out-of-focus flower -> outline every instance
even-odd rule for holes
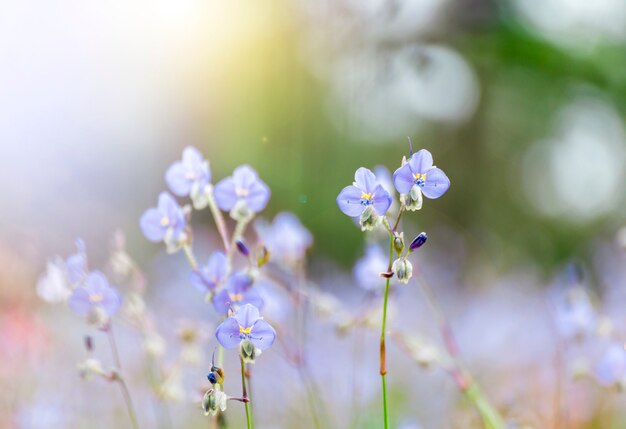
[[[388,270],[388,254],[386,257],[385,253],[380,246],[371,244],[366,247],[365,256],[358,260],[353,270],[354,277],[358,285],[364,289],[370,291],[382,291],[384,287],[385,281],[379,274]]]
[[[166,172],[165,177],[167,183],[171,190],[175,195],[183,197],[189,195],[192,200],[194,208],[201,209],[207,206],[209,199],[209,186],[211,178],[210,168],[208,163],[197,149],[193,147],[187,147],[183,150],[182,159],[173,163]]]
[[[390,206],[392,199],[389,194],[378,181],[375,175],[367,168],[361,167],[355,173],[355,180],[353,184],[344,188],[339,194],[336,201],[341,211],[345,214],[352,217],[360,217],[359,222],[363,230],[372,230],[375,226],[379,218],[386,213]]]
[[[170,194],[166,192],[162,192],[159,196],[158,207],[148,209],[142,216],[140,220],[140,225],[143,232],[147,239],[154,242],[164,241],[167,247],[168,252],[172,253],[179,249],[182,244],[187,240],[186,223],[184,211]]]
[[[417,210],[421,208],[422,194],[428,198],[433,199],[441,197],[448,189],[450,185],[450,181],[443,171],[433,165],[433,159],[431,154],[427,149],[422,149],[411,156],[406,164],[396,170],[393,176],[393,180],[396,188],[400,194],[404,195],[405,205],[408,210]]]
[[[202,292],[213,292],[219,288],[227,275],[229,270],[228,261],[225,255],[221,252],[214,252],[210,257],[206,265],[202,267],[197,271],[191,272],[190,279],[195,287]]]
[[[84,361],[78,364],[78,369],[80,377],[84,379],[89,380],[95,377],[106,376],[107,374],[99,360],[93,358],[89,358]]]
[[[84,241],[81,239],[77,239],[76,242],[77,252],[66,259],[65,264],[65,268],[68,281],[73,285],[76,285],[84,279],[88,272],[87,263],[87,259]]]
[[[206,392],[203,398],[202,403],[202,407],[206,416],[211,415],[215,416],[217,414],[218,410],[222,412],[226,411],[228,397],[225,393],[217,388],[212,388]]]
[[[597,314],[585,290],[581,287],[571,287],[556,305],[556,320],[557,326],[561,334],[566,338],[579,338],[594,333],[597,323]]]
[[[248,217],[252,214],[262,211],[267,205],[270,195],[270,189],[264,182],[259,179],[256,171],[246,164],[238,167],[233,171],[233,175],[223,179],[215,185],[215,197],[218,207],[222,210],[229,211],[232,217],[237,220]]]
[[[409,280],[412,276],[413,268],[411,263],[404,257],[402,257],[397,259],[393,262],[392,269],[393,272],[400,283],[407,284]]]
[[[620,343],[612,343],[607,349],[594,369],[594,373],[599,383],[606,386],[613,386],[611,385],[623,386],[626,380],[626,350],[624,344]]]
[[[57,258],[53,261],[48,261],[46,272],[39,277],[36,288],[38,296],[46,302],[55,303],[64,302],[72,292],[68,284],[64,264],[60,258]]]
[[[281,212],[275,216],[271,224],[261,222],[257,222],[257,231],[262,241],[269,251],[272,259],[280,261],[290,266],[299,261],[303,260],[307,250],[313,243],[313,238],[310,232],[305,228],[294,214],[286,212]]]
[[[217,293],[213,298],[213,304],[216,312],[226,315],[231,308],[251,304],[258,308],[262,307],[264,302],[257,290],[253,286],[254,280],[250,275],[243,273],[234,273],[228,280],[226,287]]]
[[[424,231],[417,236],[415,238],[410,244],[409,247],[410,251],[413,251],[419,248],[425,244],[428,238],[427,234]]]
[[[165,341],[162,336],[155,332],[152,332],[147,335],[143,341],[142,346],[146,354],[150,356],[156,357],[161,356],[165,353],[167,345]]]
[[[120,296],[116,290],[110,286],[105,276],[101,272],[95,271],[88,275],[83,286],[77,287],[67,301],[71,309],[78,315],[83,317],[88,316],[93,322],[102,322],[107,320],[119,310],[121,304],[121,300]]]
[[[264,350],[271,346],[275,340],[276,334],[275,330],[264,320],[260,317],[259,310],[254,306],[250,304],[246,304],[237,309],[234,316],[227,318],[216,330],[216,337],[219,343],[226,349],[231,349],[239,347],[242,342],[248,341],[256,348],[260,350]]]

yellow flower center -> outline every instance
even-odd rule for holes
[[[169,225],[169,223],[170,223],[168,218],[164,216],[161,220],[160,222],[161,226],[163,226],[164,227]]]
[[[229,294],[230,298],[232,302],[237,302],[242,300],[243,298],[242,294]]]
[[[96,304],[102,302],[104,297],[102,293],[96,293],[90,295],[89,300],[92,304]]]
[[[361,198],[361,199],[370,200],[371,200],[372,196],[370,193],[362,193]]]
[[[240,326],[240,334],[250,334],[251,332],[252,327],[249,327],[245,328]]]
[[[249,194],[249,190],[244,188],[237,188],[236,187],[235,192],[238,197],[245,197]]]
[[[419,180],[424,181],[426,180],[426,174],[424,173],[425,174],[415,173],[414,176],[415,180]]]

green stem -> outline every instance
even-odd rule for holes
[[[245,376],[245,370],[243,358],[240,357],[241,369],[241,373],[242,389],[243,393],[242,397],[244,401],[245,410],[246,414],[247,429],[252,429],[253,427],[248,402],[249,402],[247,392]]]
[[[386,278],[384,298],[380,345],[380,372],[382,384],[384,420],[384,428],[388,429],[389,425],[389,421],[387,400],[386,377],[387,370],[386,367],[386,350],[385,337],[386,331],[387,309],[390,282],[390,278]],[[391,270],[393,259],[393,234],[390,238],[389,253],[389,262],[388,271]]]
[[[138,429],[138,425],[130,394],[125,382],[120,373],[121,367],[121,363],[114,335],[110,323],[106,330],[113,356],[116,368],[112,380],[116,381],[120,387],[121,392],[123,396],[131,424],[134,429]]]

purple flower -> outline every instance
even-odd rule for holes
[[[625,346],[620,343],[613,343],[608,348],[596,366],[594,370],[595,375],[599,383],[606,386],[617,384],[625,381],[626,371],[626,353]]]
[[[310,232],[301,224],[299,220],[294,214],[286,212],[282,212],[276,215],[272,223],[268,224],[261,222],[257,223],[257,231],[262,241],[270,253],[271,257],[290,265],[303,259],[307,250],[313,244],[313,238]]]
[[[216,184],[214,192],[217,205],[220,209],[225,211],[242,210],[246,209],[253,213],[259,212],[263,210],[267,204],[270,196],[270,191],[267,185],[259,179],[256,171],[246,164],[238,167],[234,170],[233,175],[222,180]]]
[[[76,285],[87,276],[87,259],[84,241],[81,239],[77,239],[76,242],[77,252],[66,259],[65,264],[65,269],[67,278],[71,285]]]
[[[116,290],[110,286],[104,274],[98,271],[90,272],[85,281],[84,286],[79,287],[74,290],[69,298],[68,303],[71,309],[79,316],[87,316],[97,311],[102,311],[107,318],[113,316],[119,309],[121,304],[121,300],[120,296]]]
[[[258,308],[262,307],[264,302],[257,290],[253,287],[254,279],[250,276],[244,273],[234,273],[228,280],[226,287],[217,293],[213,298],[213,304],[216,312],[226,315],[231,308],[248,304],[251,304]]]
[[[450,181],[442,170],[433,166],[433,159],[431,154],[428,150],[422,149],[410,157],[407,163],[394,172],[393,179],[396,188],[400,194],[410,194],[413,201],[419,200],[421,206],[421,194],[431,199],[435,199],[441,197],[448,189],[450,185]]]
[[[375,175],[368,168],[360,167],[355,174],[355,182],[350,186],[345,187],[339,194],[336,200],[341,211],[345,214],[352,217],[360,216],[361,225],[364,230],[373,228],[373,222],[377,217],[385,214],[391,205],[392,199],[389,194],[378,181]]]
[[[228,272],[228,261],[225,255],[221,252],[214,252],[209,259],[206,265],[198,269],[200,270],[191,272],[190,279],[195,287],[202,292],[212,292],[219,288],[222,282],[225,278]]]
[[[216,330],[216,337],[219,343],[226,349],[232,349],[238,347],[242,341],[249,340],[257,349],[264,350],[271,346],[275,340],[276,334],[275,330],[265,321],[260,317],[258,308],[250,304],[246,304],[239,308],[232,317],[227,318]]]
[[[186,238],[186,224],[184,212],[171,195],[166,192],[162,192],[159,196],[158,207],[148,209],[142,216],[140,220],[140,225],[143,232],[147,239],[154,242],[164,241],[168,247],[168,251],[175,251]]]
[[[353,270],[353,274],[358,286],[369,291],[376,291],[380,292],[384,289],[385,281],[379,274],[388,270],[389,258],[379,245],[371,244],[366,247],[365,256],[360,259],[355,265]]]
[[[182,156],[182,160],[174,162],[167,170],[165,176],[166,181],[171,190],[175,195],[183,197],[189,195],[194,203],[194,207],[198,209],[204,208],[208,202],[208,197],[207,188],[210,183],[211,177],[210,167],[208,163],[197,149],[193,147],[186,147],[183,152]]]
[[[415,238],[410,244],[409,247],[410,251],[413,251],[419,248],[425,244],[428,238],[427,234],[424,231],[417,236]]]

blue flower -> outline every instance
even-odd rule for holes
[[[433,199],[439,198],[447,191],[450,186],[450,181],[443,171],[433,165],[433,159],[431,154],[428,150],[422,149],[410,157],[407,163],[395,171],[393,178],[394,184],[398,192],[404,196],[407,209],[414,210],[421,208],[422,194],[428,198]]]
[[[368,291],[382,292],[384,289],[385,281],[379,274],[388,271],[389,257],[385,253],[381,247],[375,244],[369,244],[366,248],[364,257],[358,260],[353,269],[353,274],[358,286]]]
[[[74,313],[80,316],[90,316],[95,317],[101,320],[101,318],[107,319],[114,315],[119,309],[121,305],[121,300],[120,296],[116,290],[110,286],[104,274],[98,271],[95,271],[88,274],[83,285],[74,289],[68,300],[68,304]]]
[[[623,344],[616,342],[610,345],[606,350],[598,363],[594,369],[594,373],[599,383],[603,385],[608,386],[619,384],[626,382],[626,350]]]
[[[272,345],[276,337],[276,333],[272,326],[260,317],[259,310],[254,306],[250,304],[246,304],[238,309],[233,316],[226,319],[216,330],[216,337],[219,343],[226,349],[231,349],[239,347],[240,343],[244,341],[250,341],[257,349],[264,350]]]
[[[169,252],[173,252],[180,248],[187,239],[185,215],[182,209],[168,192],[162,192],[159,196],[158,207],[148,209],[142,216],[140,220],[140,226],[147,239],[154,242],[164,241]]]
[[[82,281],[86,277],[88,269],[87,268],[87,259],[84,241],[81,239],[77,239],[76,242],[77,252],[66,259],[65,264],[65,270],[67,278],[70,284],[76,285]]]
[[[262,307],[264,303],[256,288],[253,287],[254,279],[246,273],[234,273],[228,280],[226,287],[217,293],[213,298],[213,304],[216,312],[226,315],[230,309],[233,309],[246,304],[251,304],[258,308]]]
[[[200,268],[196,271],[191,272],[190,279],[195,287],[202,292],[213,292],[219,288],[227,275],[229,270],[227,257],[221,252],[214,252],[209,259],[206,265]]]
[[[291,266],[300,261],[305,257],[307,249],[313,244],[313,238],[311,234],[302,224],[294,214],[286,212],[281,212],[276,215],[271,224],[261,222],[257,222],[257,231],[263,243],[269,251],[272,258],[285,264]]]
[[[339,194],[336,200],[341,211],[345,214],[352,217],[360,217],[360,223],[363,230],[373,229],[378,218],[386,213],[391,204],[392,199],[389,194],[378,181],[375,175],[368,168],[360,167],[355,174],[355,182],[350,186],[345,187]]]
[[[222,211],[230,211],[232,217],[244,216],[262,211],[267,205],[270,195],[270,191],[267,185],[259,179],[256,171],[247,165],[242,165],[235,169],[232,176],[227,177],[215,185],[214,193],[217,205]]]
[[[165,176],[166,181],[172,192],[179,197],[190,196],[193,202],[194,208],[199,209],[206,207],[208,200],[208,195],[211,176],[210,168],[208,163],[197,149],[193,147],[186,147],[183,152],[182,156],[182,160],[174,162],[167,170]]]

